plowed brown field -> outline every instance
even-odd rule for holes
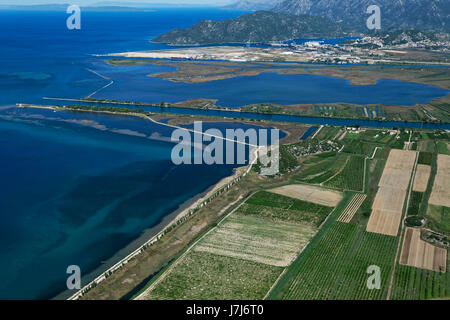
[[[420,229],[411,228],[407,228],[405,233],[403,245],[399,263],[404,265],[441,272],[445,272],[446,270],[447,251],[445,249],[434,246],[424,241],[420,237]]]

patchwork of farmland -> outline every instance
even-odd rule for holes
[[[420,133],[403,131],[392,134],[385,130],[348,130],[344,128],[324,127],[315,138],[321,140],[340,140],[345,146],[341,150],[303,157],[295,156],[296,163],[300,164],[300,170],[289,172],[291,184],[255,193],[193,245],[156,280],[146,292],[145,299],[239,299],[340,300],[422,299],[450,297],[450,277],[447,271],[448,251],[420,239],[420,229],[407,227],[402,237],[397,237],[404,210],[405,202],[408,198],[405,226],[418,226],[422,224],[423,214],[427,210],[427,228],[438,223],[440,232],[450,230],[450,156],[445,155],[449,143],[432,139],[424,143]],[[368,289],[369,267],[380,267],[380,289]],[[412,147],[421,151],[400,150],[409,139],[413,142]],[[415,168],[414,181],[410,180]]]
[[[389,278],[394,260],[398,238],[373,233],[365,232],[362,227],[354,224],[341,223],[336,221],[316,244],[314,248],[308,252],[308,255],[301,255],[288,269],[271,293],[269,297],[275,299],[382,299],[386,297],[389,283]],[[380,266],[381,272],[381,290],[371,290],[366,286],[368,277],[367,268],[372,265]]]
[[[444,273],[402,265],[397,265],[395,272],[393,285],[391,295],[391,300],[419,300],[437,298],[448,298],[450,295],[450,273],[448,272]]]
[[[358,154],[367,156],[371,156],[373,153],[376,147],[376,145],[362,141],[359,140],[361,139],[348,139],[349,133],[344,141],[345,145],[343,152],[353,154]]]
[[[152,284],[145,293],[143,299],[262,299],[267,293],[285,267],[291,264],[308,243],[317,231],[316,224],[334,208],[319,205],[265,191],[261,191],[256,193],[205,235]],[[304,215],[308,217],[305,222],[294,216],[303,217]]]

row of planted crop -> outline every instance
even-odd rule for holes
[[[357,226],[335,222],[330,228],[325,236],[321,239],[316,248],[305,258],[304,262],[300,265],[295,278],[292,282],[287,293],[284,298],[289,299],[325,299],[330,298],[330,290],[334,285],[340,272],[343,267],[342,259],[349,250],[357,233]]]
[[[395,272],[394,285],[392,295],[392,299],[399,300],[408,300],[427,299],[443,297],[448,297],[450,294],[450,277],[448,272],[444,273],[436,272],[430,270],[426,270],[413,267],[398,265]]]

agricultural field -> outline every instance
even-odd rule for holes
[[[450,156],[446,155],[439,154],[437,160],[437,172],[435,177],[434,182],[433,188],[430,196],[429,203],[434,205],[441,206],[450,207]]]
[[[366,142],[368,141],[363,141],[362,136],[361,138],[360,134],[348,133],[343,141],[343,142],[345,146],[343,150],[344,153],[364,155],[367,156],[371,156],[376,148],[377,144]]]
[[[439,154],[441,154],[450,155],[450,143],[445,141],[438,141],[437,144],[437,149]]]
[[[169,299],[180,300],[193,300],[206,299],[211,300],[234,299],[262,299],[281,273],[283,268],[273,266],[235,258],[195,251],[184,256],[168,275],[161,280],[155,288],[146,294],[142,299],[151,300],[165,300]]]
[[[368,143],[359,141],[359,139],[352,139],[350,140],[346,138],[344,142],[345,146],[343,150],[344,153],[355,154],[368,155],[366,156],[372,155],[376,146]],[[351,134],[347,134],[347,138],[349,135]]]
[[[405,151],[392,149],[390,153],[381,178],[379,183],[379,187],[372,206],[372,212],[367,227],[367,231],[393,236],[397,235],[403,211],[404,203],[415,162],[416,156],[416,152],[410,151]]]
[[[433,245],[426,242],[421,239],[420,234],[421,233],[420,229],[414,228],[406,228],[401,254],[399,262],[401,264],[423,269],[426,269],[438,272],[446,273],[447,250]]]
[[[407,216],[423,216],[423,215],[420,211],[420,206],[422,202],[424,194],[421,192],[412,191],[410,196],[408,209]]]
[[[293,176],[293,182],[302,182],[312,184],[319,184],[323,183],[329,179],[336,175],[343,169],[346,164],[348,160],[348,156],[341,153],[337,153],[332,157],[326,157],[314,156],[310,157],[307,161],[302,163],[301,171]]]
[[[431,205],[433,204],[428,204],[427,215],[428,218],[432,220],[430,221],[432,228],[446,233],[450,233],[450,207]]]
[[[319,204],[301,200],[267,191],[260,191],[256,193],[237,209],[236,214],[239,215],[254,216],[267,219],[271,221],[279,222],[277,221],[306,225],[310,225],[316,227],[328,216],[333,209],[331,206]],[[340,199],[342,196],[334,191],[330,191],[330,195],[335,199]],[[327,203],[329,203],[331,199],[326,199]],[[316,202],[321,199],[320,198],[316,198]]]
[[[361,156],[356,156],[339,153],[332,157],[320,157],[314,156],[307,161],[302,163],[303,167],[301,171],[293,177],[294,182],[301,182],[311,184],[315,184],[327,186],[341,190],[347,190],[362,191],[364,182],[364,177],[365,159]]]
[[[285,267],[291,263],[305,246],[316,232],[316,228],[309,226],[279,222],[272,222],[254,216],[232,215],[222,224],[207,235],[200,243],[195,246],[194,251],[201,252],[206,252],[218,255],[247,260],[275,266]]]
[[[324,185],[336,188],[342,190],[364,191],[364,176],[365,162],[365,158],[358,156],[350,156],[344,168],[336,175],[325,182],[324,181]]]
[[[367,161],[366,178],[365,187],[366,197],[356,213],[354,215],[353,221],[357,223],[365,225],[370,217],[372,210],[372,205],[378,190],[378,184],[383,172],[385,163],[389,153],[389,148],[381,153],[379,158],[375,157],[376,158]]]
[[[355,194],[351,201],[343,211],[337,220],[338,221],[348,223],[353,219],[353,217],[367,197],[365,194],[363,194],[357,193],[359,194]]]
[[[420,192],[425,192],[427,188],[428,184],[428,182],[431,172],[431,166],[427,165],[419,164],[417,167],[414,179],[413,190],[413,191]],[[420,155],[419,158],[420,160]]]
[[[288,153],[297,158],[307,156],[313,154],[317,155],[325,153],[334,152],[338,151],[341,147],[341,144],[337,142],[328,140],[319,140],[316,138],[309,138],[307,140],[292,144],[287,145],[283,145],[281,149],[285,149]]]
[[[286,209],[269,206],[244,203],[235,213],[239,215],[263,217],[268,220],[276,222],[280,221],[283,222],[288,222],[294,224],[310,225],[316,227],[325,219],[327,215],[331,212],[332,208],[318,205],[311,203],[298,200],[290,209]]]
[[[333,190],[326,189],[318,187],[306,185],[297,184],[295,185],[288,185],[269,190],[272,193],[300,200],[305,201],[311,202],[319,205],[331,207],[335,207],[342,199],[342,194]],[[249,203],[253,202],[255,197],[252,198]],[[288,199],[280,198],[280,199],[285,201]]]
[[[262,299],[267,293],[285,267],[291,264],[306,246],[317,231],[317,225],[331,212],[333,208],[308,202],[265,191],[258,191],[244,203],[201,238],[159,278],[155,280],[140,298],[147,299]]]
[[[339,133],[343,134],[342,127],[324,126],[317,134],[315,138],[316,138],[319,140],[332,140],[336,138],[339,134]]]
[[[389,277],[394,260],[398,238],[367,232],[360,226],[353,224],[342,223],[335,221],[324,235],[316,242],[314,247],[305,254],[301,255],[288,269],[268,297],[274,299],[309,299],[383,299],[387,296]],[[381,269],[381,290],[368,290],[366,283],[368,277],[367,268],[372,265],[378,265]]]
[[[418,160],[418,164],[423,165],[431,165],[432,161],[432,156],[434,155],[430,152],[426,152],[420,151],[419,154]]]
[[[442,138],[445,133],[418,131],[410,132],[403,130],[351,129],[324,126],[310,141],[285,146],[280,157],[288,156],[288,164],[282,174],[287,176],[286,182],[256,192],[193,244],[189,249],[152,283],[144,299],[272,299],[295,300],[332,299],[341,300],[422,299],[450,297],[450,278],[447,268],[448,254],[445,244],[446,238],[431,240],[423,235],[426,241],[420,238],[421,229],[411,226],[421,226],[426,217],[427,227],[436,226],[433,230],[450,231],[449,159],[445,152],[448,145]],[[378,266],[381,272],[381,290],[367,288],[369,266]],[[405,224],[401,223],[405,213]]]
[[[358,154],[363,155],[367,157],[371,157],[377,147],[380,148],[387,147],[397,143],[397,135],[393,134],[386,130],[364,129],[357,133],[353,132],[349,132],[345,137],[342,142],[345,145],[343,149],[344,153],[354,154]]]
[[[389,134],[380,130],[362,130],[358,133],[348,132],[344,135],[338,132],[333,132],[344,146],[341,152],[325,157],[311,156],[300,161],[301,170],[293,176],[293,181],[321,185],[342,190],[364,192],[347,194],[345,198],[306,248],[288,268],[269,295],[269,299],[387,299],[389,294],[391,299],[444,297],[449,295],[450,285],[448,273],[439,272],[448,259],[446,250],[437,247],[418,238],[416,233],[403,233],[409,235],[403,246],[399,248],[399,241],[403,239],[398,236],[406,199],[411,187],[407,216],[423,219],[426,209],[431,186],[428,182],[433,177],[432,168],[436,156],[434,132],[414,132],[400,131],[400,134]],[[371,265],[378,265],[382,271],[381,290],[370,290],[365,286],[367,278],[366,268]],[[428,211],[432,211],[434,220],[444,224],[449,221],[447,207],[428,205]],[[393,269],[398,247],[400,251],[394,275]],[[350,180],[362,172],[365,178]],[[367,211],[371,213],[368,221],[362,217]],[[443,173],[437,184],[443,185]],[[415,168],[414,185],[411,180]],[[402,150],[407,148],[421,152]],[[427,143],[421,143],[424,138],[428,139]],[[412,144],[405,144],[411,138]],[[360,182],[357,186],[348,184]],[[389,291],[392,278],[393,285]],[[353,163],[354,169],[350,169]]]
[[[434,151],[435,145],[433,140],[422,140],[417,143],[417,150],[421,152],[427,152],[431,153]]]
[[[450,295],[450,272],[443,273],[404,265],[397,265],[394,276],[394,280],[390,299],[395,300],[420,300],[438,298],[448,298]],[[450,261],[447,260],[447,266]],[[450,258],[447,254],[447,259]]]

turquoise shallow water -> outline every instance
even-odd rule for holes
[[[50,297],[64,289],[66,267],[73,264],[79,265],[85,273],[99,266],[100,261],[107,259],[140,235],[142,231],[157,224],[165,216],[176,209],[181,204],[231,173],[233,166],[174,166],[170,159],[173,144],[165,141],[170,135],[171,131],[142,119],[129,117],[105,116],[82,113],[19,110],[15,108],[0,111],[0,141],[2,148],[0,155],[0,262],[2,269],[0,275],[0,298],[35,298]]]
[[[24,298],[29,299],[52,297],[65,289],[67,265],[80,265],[84,281],[89,280],[84,276],[142,234],[145,229],[152,227],[181,204],[232,172],[232,167],[175,167],[169,159],[173,144],[166,142],[171,132],[139,119],[98,115],[54,113],[50,111],[21,111],[1,107],[19,102],[41,102],[42,96],[84,96],[104,85],[104,80],[88,70],[103,62],[90,54],[164,48],[168,46],[149,43],[150,39],[175,27],[186,27],[204,18],[222,19],[237,16],[240,12],[207,9],[187,10],[161,10],[154,12],[139,13],[113,12],[82,12],[82,31],[69,31],[66,27],[67,13],[63,12],[0,11],[0,35],[2,67],[0,73],[0,295],[0,299]]]

